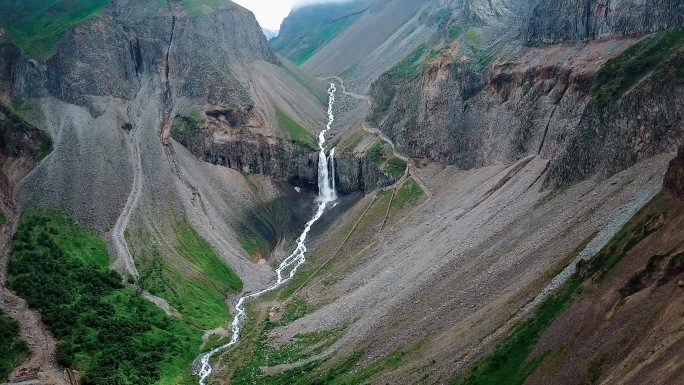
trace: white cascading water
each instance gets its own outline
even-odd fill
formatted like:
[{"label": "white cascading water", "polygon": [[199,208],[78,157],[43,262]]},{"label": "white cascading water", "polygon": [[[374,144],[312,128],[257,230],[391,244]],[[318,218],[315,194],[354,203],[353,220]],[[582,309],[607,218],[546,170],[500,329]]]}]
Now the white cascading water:
[{"label": "white cascading water", "polygon": [[276,270],[276,281],[270,286],[256,293],[246,294],[239,298],[235,306],[236,313],[231,323],[231,338],[229,342],[201,355],[198,359],[199,368],[198,372],[200,385],[205,385],[207,379],[213,371],[209,360],[215,354],[222,351],[235,344],[239,338],[242,320],[246,317],[245,304],[247,299],[254,298],[277,288],[293,277],[297,270],[305,261],[305,253],[307,249],[305,245],[306,238],[312,226],[322,215],[329,203],[338,199],[335,188],[334,147],[328,155],[325,154],[325,133],[330,129],[334,119],[333,110],[336,88],[331,82],[328,91],[329,98],[328,103],[328,122],[325,129],[320,132],[318,139],[319,149],[318,179],[319,193],[316,199],[318,205],[315,213],[311,219],[307,222],[303,231],[296,241],[296,248],[289,256],[282,261]]}]

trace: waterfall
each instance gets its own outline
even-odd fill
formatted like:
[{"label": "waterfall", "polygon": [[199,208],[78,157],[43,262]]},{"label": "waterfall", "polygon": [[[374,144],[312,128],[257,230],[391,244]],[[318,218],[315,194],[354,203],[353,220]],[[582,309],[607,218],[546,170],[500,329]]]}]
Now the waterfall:
[{"label": "waterfall", "polygon": [[264,293],[274,290],[293,277],[297,270],[305,261],[305,253],[307,249],[305,245],[306,238],[312,226],[322,215],[329,203],[337,199],[335,185],[334,148],[330,150],[329,156],[325,155],[325,134],[330,129],[334,120],[333,109],[336,86],[331,82],[328,89],[328,122],[325,129],[320,132],[318,137],[319,151],[318,178],[319,193],[316,199],[317,208],[312,218],[307,222],[303,231],[296,241],[296,248],[290,255],[281,262],[276,270],[276,281],[267,288],[255,293],[242,295],[238,300],[235,306],[236,313],[231,323],[231,338],[229,342],[210,351],[200,355],[193,365],[199,377],[199,385],[206,385],[206,380],[211,374],[213,370],[209,361],[213,355],[224,350],[233,345],[238,341],[241,329],[241,323],[246,317],[246,300],[257,297]]},{"label": "waterfall", "polygon": [[329,95],[327,112],[328,116],[328,122],[325,129],[320,132],[318,137],[319,151],[318,180],[319,194],[317,200],[319,202],[330,202],[337,199],[334,177],[335,176],[334,167],[334,148],[330,151],[330,155],[326,157],[325,150],[325,134],[329,131],[334,120],[333,107],[335,99],[334,96],[336,89],[334,84],[331,82],[328,91]]}]

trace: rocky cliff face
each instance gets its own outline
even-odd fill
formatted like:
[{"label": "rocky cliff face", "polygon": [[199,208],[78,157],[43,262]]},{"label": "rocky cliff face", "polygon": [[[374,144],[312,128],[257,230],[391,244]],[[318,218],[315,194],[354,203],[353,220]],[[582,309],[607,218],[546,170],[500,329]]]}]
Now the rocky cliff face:
[{"label": "rocky cliff face", "polygon": [[684,147],[680,147],[678,151],[677,157],[670,162],[667,172],[664,177],[663,186],[664,191],[681,199],[684,199]]},{"label": "rocky cliff face", "polygon": [[[23,54],[4,36],[0,37],[0,81],[4,103],[27,101],[37,118],[35,123],[49,131],[55,139],[56,151],[45,164],[41,164],[20,194],[19,203],[33,199],[43,205],[64,207],[79,221],[104,232],[112,228],[129,198],[135,167],[129,141],[159,141],[168,125],[173,109],[183,105],[211,103],[218,105],[241,106],[254,97],[240,72],[248,72],[253,63],[275,66],[278,62],[252,15],[242,8],[230,2],[195,9],[184,6],[185,2],[113,0],[98,15],[70,28],[45,59],[33,59]],[[147,142],[145,146],[150,158],[152,149],[160,143]],[[81,186],[89,186],[85,194]]]},{"label": "rocky cliff face", "polygon": [[13,76],[2,79],[7,83],[11,99],[27,99],[51,95],[69,103],[90,107],[95,116],[98,110],[90,102],[91,97],[104,96],[130,100],[135,96],[144,75],[157,75],[169,81],[178,97],[200,98],[215,102],[238,104],[249,99],[249,95],[235,77],[233,68],[256,59],[277,64],[277,59],[264,38],[257,23],[240,7],[229,3],[204,15],[194,15],[179,3],[141,2],[120,0],[112,2],[105,10],[103,17],[85,22],[69,30],[54,50],[54,54],[44,61],[36,60],[23,56],[6,41],[0,48],[4,53],[0,67]]},{"label": "rocky cliff face", "polygon": [[[318,187],[318,151],[300,143],[274,137],[268,137],[252,131],[242,124],[236,126],[230,124],[230,120],[221,119],[212,111],[207,111],[205,115],[208,121],[207,126],[194,128],[191,133],[172,130],[175,139],[188,148],[192,153],[210,163],[225,166],[246,173],[253,173],[269,175],[275,179],[316,191]],[[393,183],[395,179],[381,171],[375,164],[365,158],[359,158],[347,152],[335,156],[336,174],[336,185],[339,192],[346,194],[356,191],[368,191]],[[244,123],[245,119],[236,118],[233,123]]]},{"label": "rocky cliff face", "polygon": [[[167,140],[168,129],[177,109],[207,106],[216,111],[239,111],[250,109],[248,121],[238,121],[242,115],[223,116],[232,126],[254,126],[256,137],[276,137],[274,104],[287,105],[290,113],[304,122],[318,121],[316,111],[310,113],[313,97],[302,96],[295,102],[293,95],[304,88],[288,77],[252,15],[243,8],[230,2],[188,8],[180,0],[171,2],[114,0],[102,11],[100,17],[89,19],[69,29],[47,58],[38,60],[26,56],[4,36],[0,38],[0,97],[4,102],[41,99],[33,108],[42,110],[46,127],[55,136],[59,149],[51,160],[37,171],[34,179],[22,193],[21,201],[36,199],[43,205],[65,207],[79,220],[105,232],[112,228],[128,200],[135,166],[127,141]],[[242,151],[230,154],[230,165],[252,165],[248,169],[266,173],[282,180],[304,180],[315,187],[315,156],[308,160],[288,161],[299,157],[298,149],[285,145],[266,153],[264,147],[236,144]],[[369,168],[362,176],[353,172],[347,182],[341,182],[346,191],[371,188],[362,181],[374,174]],[[207,143],[206,148],[194,153],[199,159],[216,160],[205,155],[206,150],[213,154],[224,145]],[[152,151],[158,144],[146,143],[144,161],[169,151],[168,147],[155,156]],[[269,154],[289,160],[281,162],[265,161],[256,166],[255,159],[265,159]],[[362,170],[361,161],[349,158],[349,171]],[[379,174],[374,177],[377,183],[386,184],[385,175]],[[92,186],[85,196],[80,186]],[[155,165],[152,174],[160,174]],[[319,104],[321,117],[325,109]],[[78,164],[78,172],[71,171]],[[304,163],[309,168],[300,170]]]},{"label": "rocky cliff face", "polygon": [[677,0],[583,0],[549,1],[540,0],[534,5],[531,11],[526,17],[526,22],[523,27],[523,35],[526,41],[533,42],[554,43],[632,35],[641,33],[652,32],[684,25],[684,3]]},{"label": "rocky cliff face", "polygon": [[6,217],[16,221],[16,214],[14,202],[12,198],[15,186],[38,161],[48,154],[51,149],[51,141],[49,136],[26,122],[5,106],[0,103],[0,209]]},{"label": "rocky cliff face", "polygon": [[[546,186],[556,186],[579,181],[595,174],[610,174],[623,169],[646,157],[676,149],[684,132],[681,106],[684,101],[684,79],[680,70],[684,47],[681,30],[673,29],[642,39],[614,39],[573,46],[527,47],[501,36],[487,49],[462,39],[448,47],[436,58],[424,64],[422,72],[417,77],[383,75],[372,85],[373,106],[370,122],[381,129],[396,142],[400,150],[410,155],[455,165],[467,169],[499,163],[509,163],[525,157],[539,155],[550,160],[549,171],[545,177]],[[658,26],[669,25],[666,17]],[[505,53],[504,44],[512,53]]]}]

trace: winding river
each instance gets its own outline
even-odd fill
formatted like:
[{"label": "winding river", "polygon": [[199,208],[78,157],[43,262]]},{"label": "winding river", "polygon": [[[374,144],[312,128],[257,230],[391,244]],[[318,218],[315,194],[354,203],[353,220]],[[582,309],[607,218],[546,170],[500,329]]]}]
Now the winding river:
[{"label": "winding river", "polygon": [[312,226],[322,215],[329,204],[337,199],[335,187],[334,147],[327,155],[325,148],[325,134],[329,131],[334,120],[333,110],[336,88],[334,83],[330,83],[328,90],[328,121],[325,129],[320,132],[318,138],[319,151],[318,178],[319,193],[316,199],[317,208],[313,216],[306,224],[303,231],[296,241],[296,248],[290,255],[281,262],[275,272],[277,278],[275,282],[261,291],[249,294],[245,294],[239,298],[235,306],[236,313],[231,323],[231,338],[229,342],[199,356],[199,368],[198,372],[200,385],[206,385],[206,381],[213,371],[210,361],[211,357],[237,343],[239,338],[243,320],[246,316],[246,301],[273,290],[290,280],[294,275],[299,267],[305,262],[305,254],[307,249],[305,243],[308,234]]}]

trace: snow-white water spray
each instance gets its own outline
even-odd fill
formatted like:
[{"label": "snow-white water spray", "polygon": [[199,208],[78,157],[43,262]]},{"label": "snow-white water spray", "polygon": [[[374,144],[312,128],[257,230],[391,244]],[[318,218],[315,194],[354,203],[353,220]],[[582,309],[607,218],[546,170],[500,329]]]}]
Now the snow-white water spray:
[{"label": "snow-white water spray", "polygon": [[335,188],[334,173],[334,147],[330,152],[328,157],[325,153],[325,135],[330,128],[334,120],[333,107],[335,99],[334,96],[336,89],[334,84],[330,82],[328,105],[327,114],[328,112],[328,122],[325,129],[320,132],[318,137],[319,151],[318,180],[319,194],[317,200],[319,202],[330,202],[337,199]]},{"label": "snow-white water spray", "polygon": [[213,355],[226,349],[233,345],[238,341],[243,320],[246,316],[245,304],[248,299],[257,297],[267,292],[274,290],[293,277],[297,270],[305,261],[305,253],[307,249],[305,245],[306,238],[312,226],[322,215],[328,203],[335,201],[337,197],[335,189],[334,147],[327,157],[325,153],[325,133],[330,129],[334,119],[333,110],[336,88],[331,82],[328,91],[329,98],[328,103],[328,122],[325,129],[321,131],[318,138],[319,150],[318,180],[319,192],[316,201],[318,205],[315,213],[311,219],[307,222],[303,231],[296,241],[296,248],[290,255],[281,262],[276,270],[276,281],[268,287],[258,292],[241,296],[235,306],[236,313],[231,323],[231,338],[229,342],[199,356],[196,362],[198,366],[199,384],[206,385],[206,379],[212,374],[210,359]]}]

